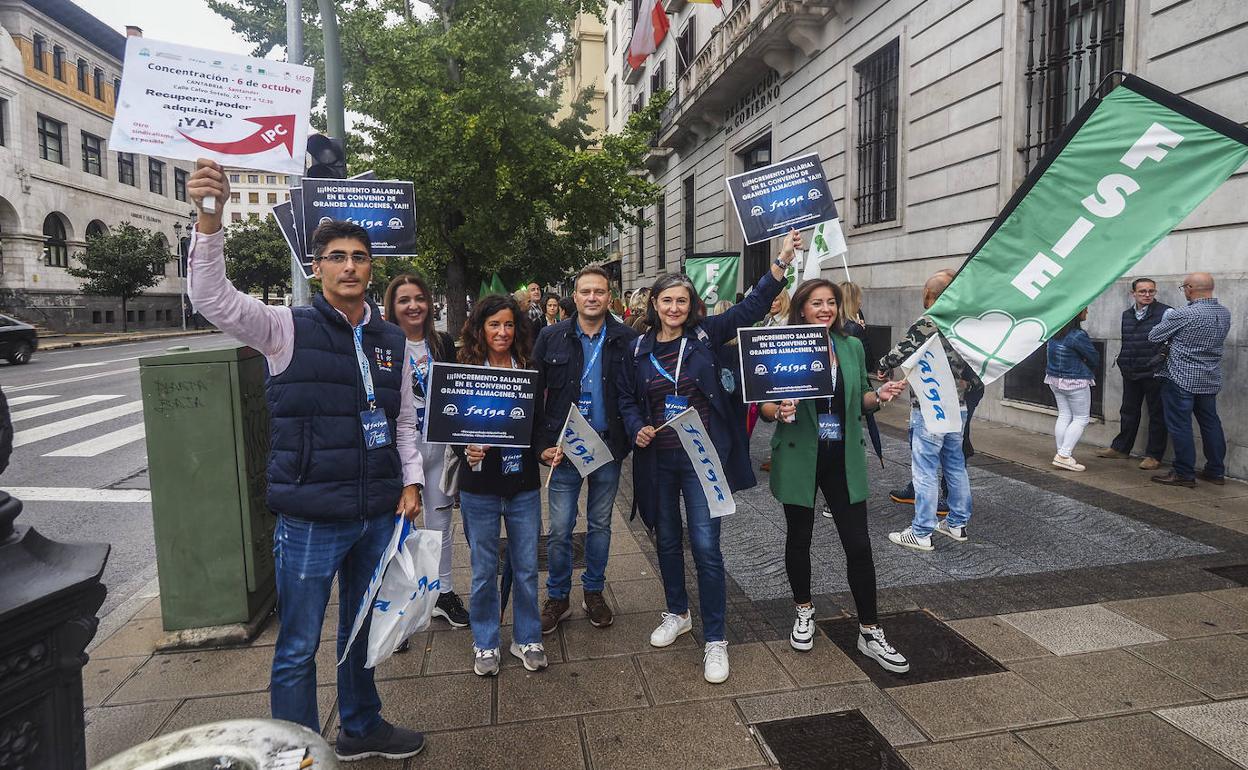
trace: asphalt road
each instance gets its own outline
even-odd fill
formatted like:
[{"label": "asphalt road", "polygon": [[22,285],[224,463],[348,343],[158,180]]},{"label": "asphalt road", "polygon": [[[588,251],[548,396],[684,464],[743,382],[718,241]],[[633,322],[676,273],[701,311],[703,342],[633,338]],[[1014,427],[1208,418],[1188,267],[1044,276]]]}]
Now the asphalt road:
[{"label": "asphalt road", "polygon": [[113,547],[103,577],[109,593],[100,612],[101,617],[156,577],[151,505],[148,501],[147,452],[143,434],[138,359],[181,345],[196,349],[227,347],[237,343],[225,335],[215,334],[117,345],[35,353],[32,362],[21,367],[0,362],[0,386],[8,397],[15,424],[15,447],[9,468],[0,479],[0,487],[25,501],[18,523],[32,526],[45,536],[55,540],[107,542]]}]

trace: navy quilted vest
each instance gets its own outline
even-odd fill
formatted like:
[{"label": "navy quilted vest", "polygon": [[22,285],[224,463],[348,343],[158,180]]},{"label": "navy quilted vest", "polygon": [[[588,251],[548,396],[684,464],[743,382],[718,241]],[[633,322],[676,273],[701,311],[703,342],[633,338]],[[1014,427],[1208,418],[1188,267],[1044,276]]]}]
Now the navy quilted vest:
[{"label": "navy quilted vest", "polygon": [[391,445],[366,452],[359,413],[368,407],[349,323],[318,294],[310,307],[293,307],[295,334],[293,359],[284,371],[266,381],[272,436],[268,475],[268,506],[274,513],[312,520],[348,520],[393,514],[402,491],[402,466],[394,441],[399,410],[405,338],[398,327],[383,321],[375,305],[370,307],[370,319],[363,329],[363,351],[370,362],[378,409],[384,409],[390,425]]}]

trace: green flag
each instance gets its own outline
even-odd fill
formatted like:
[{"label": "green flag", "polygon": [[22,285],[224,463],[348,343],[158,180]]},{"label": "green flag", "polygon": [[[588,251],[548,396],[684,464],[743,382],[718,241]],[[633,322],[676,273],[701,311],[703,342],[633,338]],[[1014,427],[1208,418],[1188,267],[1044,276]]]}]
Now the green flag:
[{"label": "green flag", "polygon": [[927,315],[986,383],[996,380],[1036,349],[1133,266],[1248,159],[1248,129],[1130,74],[1103,99],[1086,102],[1053,148],[1030,174]]},{"label": "green flag", "polygon": [[492,274],[490,293],[507,296],[511,293],[506,288],[502,280],[497,273]]},{"label": "green flag", "polygon": [[685,259],[684,268],[702,301],[709,309],[722,299],[734,299],[737,289],[739,265],[740,257],[735,254],[711,256]]}]

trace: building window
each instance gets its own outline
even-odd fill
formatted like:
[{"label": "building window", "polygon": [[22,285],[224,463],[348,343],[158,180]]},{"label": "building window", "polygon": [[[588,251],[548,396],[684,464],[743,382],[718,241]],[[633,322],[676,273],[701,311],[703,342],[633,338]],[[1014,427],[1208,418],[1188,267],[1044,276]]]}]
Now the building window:
[{"label": "building window", "polygon": [[689,68],[697,52],[695,39],[696,35],[696,17],[691,16],[685,29],[678,37],[676,43],[677,64],[676,71],[677,78],[682,77]]},{"label": "building window", "polygon": [[231,173],[233,174],[229,174],[229,182],[236,184],[240,182],[240,175],[236,173]]},{"label": "building window", "polygon": [[119,97],[121,85],[121,78],[113,78],[113,89],[114,87],[113,100],[114,106],[117,104]]},{"label": "building window", "polygon": [[6,129],[8,106],[8,101],[4,99],[0,99],[0,146],[6,146]]},{"label": "building window", "polygon": [[134,153],[118,153],[118,180],[120,183],[132,186],[137,186],[135,159]]},{"label": "building window", "polygon": [[666,75],[666,58],[658,62],[650,78],[650,94],[652,95],[667,88]]},{"label": "building window", "polygon": [[46,63],[45,59],[46,51],[46,38],[36,33],[33,37],[33,57],[35,69],[41,72],[46,72]]},{"label": "building window", "polygon": [[242,222],[242,214],[239,212],[231,212],[231,222],[233,223]]},{"label": "building window", "polygon": [[175,199],[183,202],[187,202],[187,192],[188,172],[182,169],[174,168],[174,191]]},{"label": "building window", "polygon": [[88,90],[88,62],[84,59],[80,57],[77,61],[77,86],[79,91],[86,93]]},{"label": "building window", "polygon": [[[1005,374],[1003,392],[1005,400],[1021,402],[1048,407],[1056,410],[1056,401],[1052,391],[1044,382],[1047,362],[1047,346],[1041,345],[1025,359]],[[1093,344],[1099,355],[1098,365],[1093,367],[1094,383],[1091,389],[1090,415],[1094,417],[1104,418],[1103,388],[1100,384],[1104,382],[1106,345],[1104,341],[1093,339]]]},{"label": "building window", "polygon": [[253,174],[248,176],[248,183],[253,185],[259,183],[259,176]]},{"label": "building window", "polygon": [[[153,274],[162,276],[166,275],[168,256],[164,259],[156,260],[153,264]],[[163,252],[168,253],[169,247],[167,242],[162,236],[158,241]]]},{"label": "building window", "polygon": [[855,105],[857,112],[855,216],[855,225],[868,225],[897,219],[897,164],[899,39],[894,39],[855,67],[857,82]]},{"label": "building window", "polygon": [[618,110],[618,95],[619,89],[617,76],[613,75],[610,90],[610,102],[611,112],[614,117]]},{"label": "building window", "polygon": [[53,77],[58,81],[64,81],[64,69],[65,49],[58,45],[53,47]]},{"label": "building window", "polygon": [[43,225],[44,244],[43,246],[45,266],[64,268],[68,266],[68,253],[66,241],[66,233],[63,223],[57,214],[51,213],[45,219]]},{"label": "building window", "polygon": [[638,220],[636,227],[636,243],[637,265],[637,271],[639,275],[643,273],[645,268],[645,236],[644,209],[638,209],[636,213]]},{"label": "building window", "polygon": [[62,140],[64,124],[42,115],[38,115],[38,129],[40,153],[41,158],[59,164],[63,163]]},{"label": "building window", "polygon": [[101,324],[103,315],[102,312],[98,310],[94,310],[92,313],[92,324]]},{"label": "building window", "polygon": [[277,179],[276,175],[266,175],[266,184],[273,185],[277,184]]},{"label": "building window", "polygon": [[164,162],[149,157],[149,188],[150,192],[163,195],[164,193],[163,177],[164,171]]},{"label": "building window", "polygon": [[277,193],[267,193],[267,204],[277,204]]},{"label": "building window", "polygon": [[248,203],[253,205],[257,205],[260,201],[258,192],[250,192],[248,196]]},{"label": "building window", "polygon": [[682,208],[684,239],[684,255],[685,259],[693,258],[695,246],[695,176],[689,176],[682,181]]},{"label": "building window", "polygon": [[99,176],[103,176],[102,165],[102,148],[103,140],[98,137],[82,131],[82,154],[83,170],[88,173]]},{"label": "building window", "polygon": [[107,310],[105,313],[105,323],[110,324],[115,323],[115,311],[111,310]]},{"label": "building window", "polygon": [[96,67],[93,71],[93,88],[94,98],[102,100],[103,98],[103,71]]},{"label": "building window", "polygon": [[616,254],[620,254],[620,231],[618,227],[613,224],[610,229],[610,248],[612,253]]},{"label": "building window", "polygon": [[666,257],[666,201],[664,196],[657,204],[656,217],[656,266],[659,271],[665,269]]},{"label": "building window", "polygon": [[241,202],[241,193],[237,192],[231,192],[230,199],[231,203],[237,204]]},{"label": "building window", "polygon": [[[1085,101],[1094,95],[1099,85],[1113,72],[1123,68],[1123,53],[1125,2],[1120,0],[1024,0],[1027,58],[1023,78],[1025,105],[1024,112],[1025,132],[1023,145],[1020,149],[1026,170],[1030,170],[1046,152]],[[1110,89],[1118,82],[1117,77],[1104,85]]]}]

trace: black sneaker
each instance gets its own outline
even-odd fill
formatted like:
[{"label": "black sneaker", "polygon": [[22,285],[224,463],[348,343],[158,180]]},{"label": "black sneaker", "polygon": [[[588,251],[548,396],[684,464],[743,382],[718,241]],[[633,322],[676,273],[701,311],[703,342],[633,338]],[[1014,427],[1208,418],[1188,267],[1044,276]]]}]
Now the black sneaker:
[{"label": "black sneaker", "polygon": [[417,755],[423,748],[426,742],[422,733],[395,726],[383,720],[380,726],[367,736],[360,738],[350,736],[340,729],[335,747],[335,752],[338,759],[345,762],[361,760],[374,757],[396,760],[408,758]]},{"label": "black sneaker", "polygon": [[452,627],[462,628],[470,625],[469,615],[458,595],[452,591],[441,593],[437,600],[431,616],[440,617],[447,621]]},{"label": "black sneaker", "polygon": [[901,489],[890,491],[889,496],[891,501],[895,503],[913,505],[915,501],[915,495],[912,482]]}]

